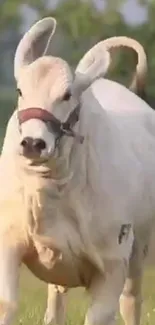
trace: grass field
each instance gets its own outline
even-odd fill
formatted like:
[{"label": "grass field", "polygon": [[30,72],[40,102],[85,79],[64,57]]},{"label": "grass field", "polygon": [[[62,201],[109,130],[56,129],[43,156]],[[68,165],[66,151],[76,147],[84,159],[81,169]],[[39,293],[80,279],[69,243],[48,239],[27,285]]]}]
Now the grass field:
[{"label": "grass field", "polygon": [[[39,325],[43,324],[43,317],[45,309],[46,303],[46,296],[47,292],[46,290],[47,286],[42,282],[37,279],[24,267],[21,274],[20,287],[20,297],[19,308],[16,319],[14,323],[16,325],[28,325],[32,324]],[[68,296],[68,304],[67,317],[66,321],[67,325],[79,325],[83,324],[85,311],[88,303],[88,298],[85,292],[81,289],[75,289],[71,290]],[[145,274],[144,284],[143,289],[143,296],[144,300],[143,304],[143,308],[142,325],[155,325],[155,288],[154,284],[155,280],[155,272],[151,270],[147,270]],[[123,324],[118,316],[118,325],[122,325]]]}]

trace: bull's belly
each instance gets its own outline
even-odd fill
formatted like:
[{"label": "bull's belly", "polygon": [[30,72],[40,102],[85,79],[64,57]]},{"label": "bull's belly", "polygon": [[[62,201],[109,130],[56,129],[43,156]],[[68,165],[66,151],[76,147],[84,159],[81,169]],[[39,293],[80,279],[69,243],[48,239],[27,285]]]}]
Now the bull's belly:
[{"label": "bull's belly", "polygon": [[47,283],[50,283],[58,285],[70,287],[70,288],[82,286],[87,288],[89,285],[93,276],[96,271],[95,267],[89,262],[85,260],[78,261],[68,262],[62,259],[63,260],[57,260],[55,264],[50,266],[50,264],[48,265],[42,261],[40,261],[37,255],[33,254],[34,255],[29,256],[24,259],[24,262],[31,272],[37,277],[41,280]]}]

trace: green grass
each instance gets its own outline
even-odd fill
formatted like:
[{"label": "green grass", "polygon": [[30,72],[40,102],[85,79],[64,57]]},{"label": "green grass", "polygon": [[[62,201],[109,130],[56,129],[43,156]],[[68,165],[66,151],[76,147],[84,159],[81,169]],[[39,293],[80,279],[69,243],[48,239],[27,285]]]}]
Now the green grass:
[{"label": "green grass", "polygon": [[[44,314],[46,308],[47,288],[47,284],[45,284],[32,275],[32,273],[24,267],[22,271],[20,282],[20,291],[19,308],[16,319],[14,324],[19,325],[28,325],[33,324],[38,325],[43,324],[43,320]],[[88,304],[88,298],[84,290],[80,288],[75,289],[69,291],[68,298],[67,324],[73,325],[78,325],[83,323],[84,319],[85,311]]]},{"label": "green grass", "polygon": [[[32,324],[39,325],[43,324],[43,318],[46,305],[47,285],[42,282],[36,278],[24,267],[21,274],[20,287],[20,295],[19,308],[16,319],[14,323],[16,325],[28,325]],[[85,312],[88,304],[88,298],[84,290],[80,288],[81,289],[74,289],[69,292],[68,299],[67,317],[66,321],[67,325],[79,325],[83,324]],[[155,272],[150,269],[145,274],[143,289],[143,300],[142,325],[154,325],[155,323]],[[118,325],[123,324],[122,321],[118,320]]]}]

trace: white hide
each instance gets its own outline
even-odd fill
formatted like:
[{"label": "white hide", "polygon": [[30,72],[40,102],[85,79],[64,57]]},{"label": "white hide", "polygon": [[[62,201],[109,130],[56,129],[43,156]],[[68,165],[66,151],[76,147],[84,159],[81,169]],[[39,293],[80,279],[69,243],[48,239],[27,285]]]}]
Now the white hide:
[{"label": "white hide", "polygon": [[[114,317],[127,272],[127,266],[130,259],[134,238],[132,226],[119,243],[119,236],[122,225],[130,223],[134,228],[135,223],[144,224],[150,222],[155,209],[153,198],[154,184],[151,177],[155,169],[154,159],[150,149],[154,149],[154,136],[151,124],[154,116],[149,107],[124,87],[116,83],[104,79],[94,80],[104,76],[108,69],[111,59],[109,51],[113,47],[123,45],[131,47],[138,52],[137,75],[140,71],[140,79],[145,76],[147,65],[145,53],[142,47],[137,42],[123,37],[111,39],[96,45],[85,55],[78,65],[73,76],[68,64],[60,58],[53,58],[49,52],[51,42],[56,26],[56,21],[52,17],[47,17],[37,23],[25,34],[16,51],[14,63],[14,73],[20,93],[18,104],[18,110],[33,107],[44,108],[61,120],[64,121],[75,105],[81,101],[80,121],[75,128],[84,138],[83,144],[79,144],[71,138],[62,138],[62,155],[64,166],[60,164],[61,168],[69,173],[68,182],[65,186],[62,197],[57,194],[59,190],[58,183],[54,181],[52,177],[46,181],[42,179],[38,171],[38,165],[32,169],[31,163],[28,170],[27,161],[20,165],[19,152],[20,142],[23,137],[42,138],[46,143],[46,149],[43,156],[47,158],[52,154],[55,141],[54,135],[44,122],[33,119],[22,124],[20,135],[16,112],[9,121],[2,151],[0,170],[1,177],[0,200],[0,233],[6,245],[0,245],[1,256],[6,256],[1,261],[0,303],[2,307],[5,302],[7,309],[5,320],[1,319],[4,325],[8,325],[12,319],[13,313],[11,306],[16,305],[17,299],[19,264],[27,253],[31,253],[31,239],[40,258],[39,250],[44,252],[43,239],[52,239],[47,252],[60,252],[61,261],[54,273],[52,267],[47,277],[33,259],[27,264],[38,277],[41,270],[41,279],[62,285],[66,280],[66,286],[86,285],[92,297],[92,303],[86,315],[85,325],[114,324]],[[65,317],[59,317],[58,308],[55,307],[59,297],[54,292],[55,287],[51,285],[50,299],[44,321],[49,322],[49,314],[53,323]],[[90,266],[94,266],[95,270],[92,277],[83,263],[83,258]],[[37,236],[31,231],[39,225],[42,234]],[[67,90],[72,93],[71,99],[65,101],[64,96]],[[12,277],[8,277],[10,266],[14,270]],[[14,253],[12,260],[10,257],[13,245]],[[60,182],[64,180],[64,175],[62,171]],[[47,312],[51,301],[51,313]],[[34,245],[38,237],[38,246]],[[48,167],[52,169],[49,161]]]},{"label": "white hide", "polygon": [[15,152],[17,153],[19,149],[20,136],[19,129],[19,125],[17,117],[17,111],[14,111],[11,117],[8,122],[5,135],[4,138],[3,144],[1,152],[1,154],[14,154]]},{"label": "white hide", "polygon": [[[142,100],[123,86],[109,80],[101,79],[95,82],[88,90],[84,92],[79,126],[80,134],[85,136],[84,145],[80,147],[77,143],[77,153],[75,149],[75,156],[73,168],[76,168],[76,157],[80,151],[87,165],[85,166],[89,175],[89,181],[93,189],[96,200],[97,210],[100,215],[102,208],[104,204],[104,214],[111,217],[101,221],[105,228],[110,226],[113,222],[143,222],[146,218],[152,218],[154,208],[154,202],[153,198],[155,187],[151,174],[155,171],[154,157],[155,115],[151,108]],[[10,141],[7,133],[4,144],[3,152],[9,151],[12,146],[12,140],[15,147],[16,142],[10,132]],[[11,122],[9,122],[8,131],[12,129]],[[80,162],[78,157],[77,162],[80,166],[85,164]],[[15,126],[15,135],[17,130]]]},{"label": "white hide", "polygon": [[[107,245],[105,250],[98,252],[100,256],[110,259],[120,259],[125,258],[127,262],[131,252],[133,240],[133,234],[130,235],[127,242],[122,245],[116,245],[116,239],[118,235],[118,230],[122,223],[143,224],[150,222],[155,211],[154,194],[155,187],[152,175],[154,175],[155,169],[155,115],[151,108],[143,101],[124,87],[114,82],[105,79],[101,79],[94,82],[88,90],[83,93],[79,126],[76,127],[85,138],[83,146],[75,145],[74,151],[75,155],[72,162],[72,167],[76,171],[74,180],[75,184],[83,184],[88,176],[89,184],[93,191],[93,201],[89,208],[92,214],[85,214],[84,218],[85,220],[84,225],[89,223],[89,235],[92,241],[102,237],[106,240]],[[14,117],[9,122],[2,152],[6,153],[5,159],[9,159],[12,154],[12,143],[14,148],[18,148],[17,126],[14,112]],[[79,170],[82,169],[81,180],[79,177]],[[109,286],[109,295],[113,292]],[[96,242],[98,249],[101,244]],[[7,176],[5,180],[7,183]]]},{"label": "white hide", "polygon": [[145,222],[148,218],[152,218],[155,210],[154,196],[155,190],[155,185],[153,177],[155,170],[155,112],[142,100],[123,86],[112,81],[100,79],[94,82],[92,86],[83,95],[83,102],[80,119],[80,133],[85,136],[85,152],[86,166],[90,184],[99,200],[104,207],[104,214],[108,216],[104,222],[104,228],[115,220],[121,220],[125,222]]}]

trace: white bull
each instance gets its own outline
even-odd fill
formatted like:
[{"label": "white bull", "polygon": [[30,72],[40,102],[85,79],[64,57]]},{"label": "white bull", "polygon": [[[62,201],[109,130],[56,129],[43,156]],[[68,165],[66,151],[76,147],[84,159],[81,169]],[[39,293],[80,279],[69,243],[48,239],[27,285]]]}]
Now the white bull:
[{"label": "white bull", "polygon": [[[1,323],[8,324],[12,317],[17,297],[19,263],[23,261],[37,276],[47,282],[69,287],[85,286],[92,296],[92,303],[86,317],[85,324],[114,324],[118,301],[128,272],[124,293],[121,298],[123,309],[124,299],[132,305],[130,313],[121,311],[127,325],[138,324],[139,318],[136,306],[140,287],[137,277],[141,271],[141,261],[144,249],[148,243],[155,209],[153,173],[155,169],[154,149],[155,145],[154,129],[155,123],[155,116],[149,106],[123,86],[109,80],[99,79],[107,70],[110,60],[109,52],[99,46],[97,61],[94,52],[87,53],[77,67],[74,80],[69,67],[62,59],[44,55],[52,33],[54,20],[46,18],[34,26],[24,37],[18,47],[15,58],[15,74],[20,95],[18,106],[19,112],[15,112],[8,125],[1,161],[1,196],[0,204],[1,222],[0,245],[1,263],[0,271]],[[64,123],[71,111],[75,111],[69,126]],[[73,121],[80,108],[79,122]],[[132,251],[133,237],[132,224],[136,235]],[[81,144],[80,135],[85,139]],[[132,252],[128,270],[128,261]],[[10,139],[15,143],[12,147]],[[10,275],[10,265],[12,270]]]}]

